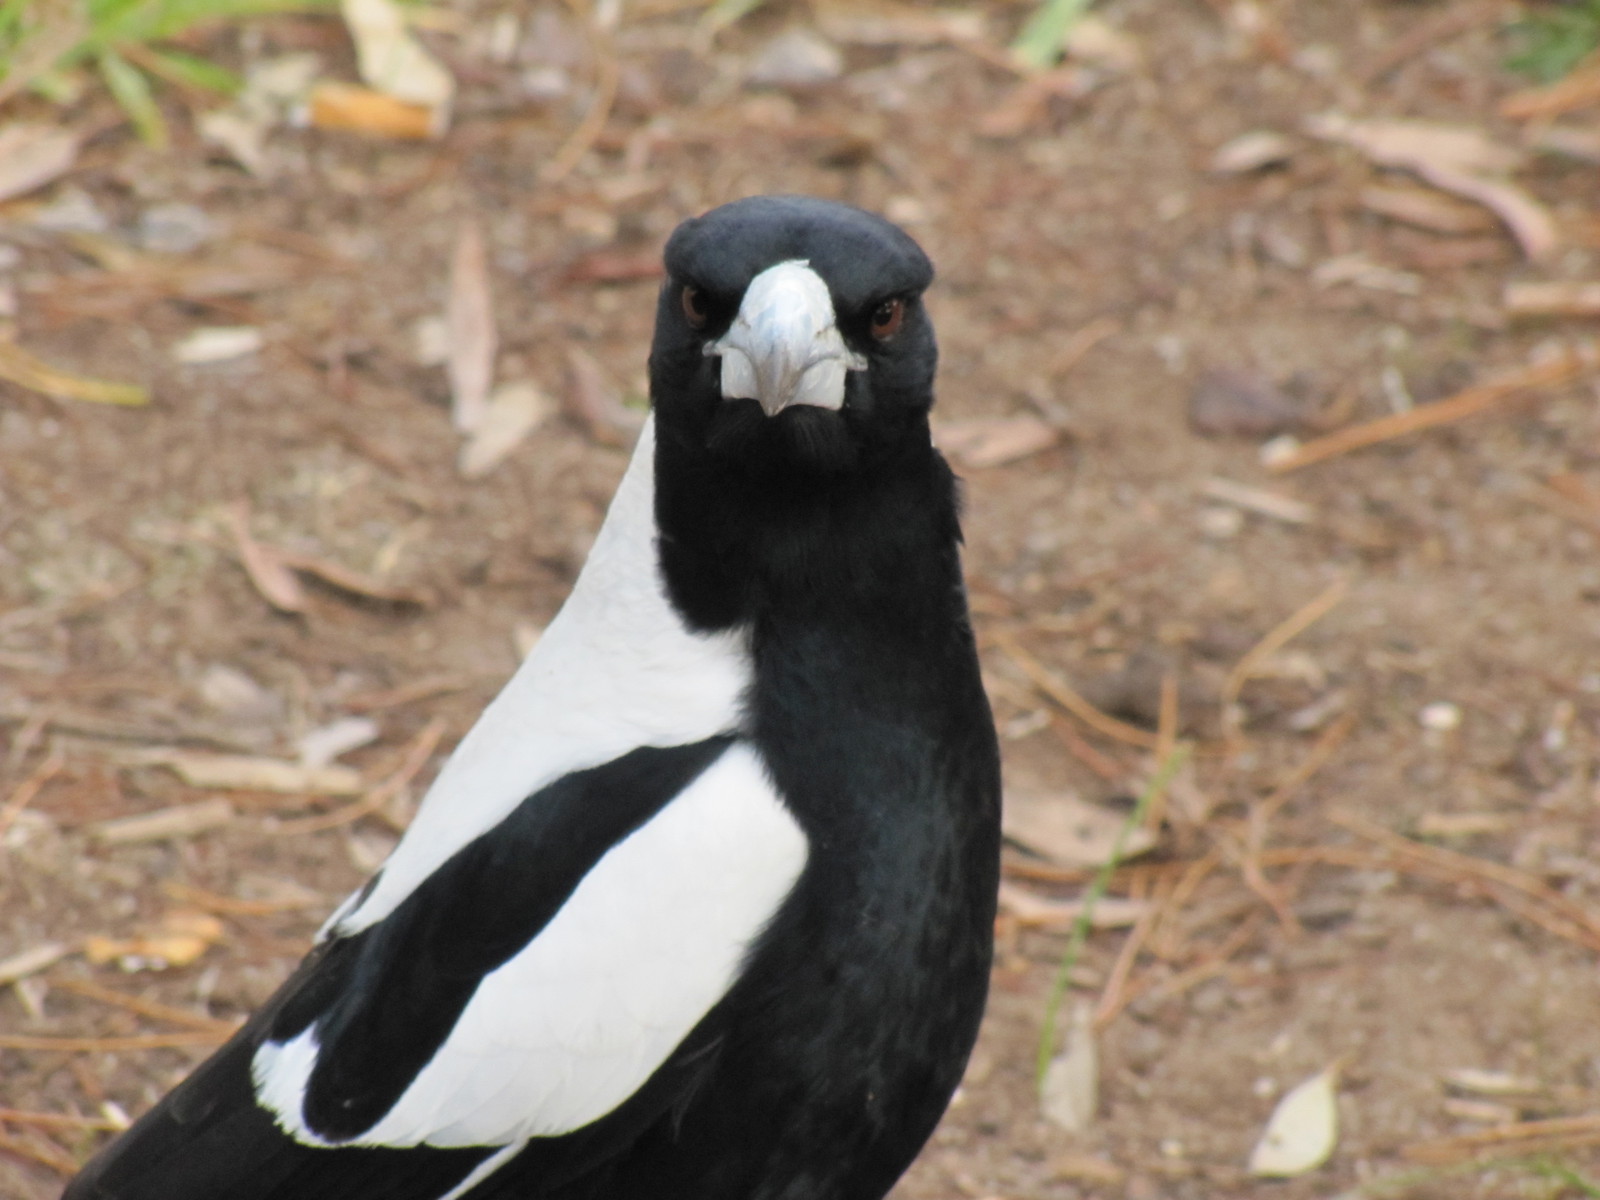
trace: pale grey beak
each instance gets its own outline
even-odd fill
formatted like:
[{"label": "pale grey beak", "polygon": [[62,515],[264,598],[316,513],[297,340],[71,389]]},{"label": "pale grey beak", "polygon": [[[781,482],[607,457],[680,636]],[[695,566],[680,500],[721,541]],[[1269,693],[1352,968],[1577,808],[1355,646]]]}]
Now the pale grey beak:
[{"label": "pale grey beak", "polygon": [[836,325],[836,317],[828,287],[805,260],[793,260],[770,267],[750,282],[733,326],[720,340],[707,344],[705,354],[722,357],[721,386],[724,399],[755,398],[769,417],[791,404],[808,404],[838,411],[843,406],[846,371],[867,369],[867,358],[847,348]]}]

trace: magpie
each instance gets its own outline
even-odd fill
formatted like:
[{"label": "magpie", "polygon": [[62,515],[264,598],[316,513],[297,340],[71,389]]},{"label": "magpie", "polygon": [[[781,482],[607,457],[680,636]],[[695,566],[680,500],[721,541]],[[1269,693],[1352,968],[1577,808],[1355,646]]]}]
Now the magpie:
[{"label": "magpie", "polygon": [[375,876],[331,915],[304,963],[230,1041],[86,1166],[65,1194],[78,1200],[879,1200],[919,1152],[953,1095],[978,1030],[990,968],[999,854],[999,756],[962,586],[956,480],[929,437],[937,347],[923,299],[933,267],[911,237],[876,214],[815,198],[759,195],[684,222],[668,240],[649,368],[653,410],[572,594],[525,662],[446,763],[402,840]]}]

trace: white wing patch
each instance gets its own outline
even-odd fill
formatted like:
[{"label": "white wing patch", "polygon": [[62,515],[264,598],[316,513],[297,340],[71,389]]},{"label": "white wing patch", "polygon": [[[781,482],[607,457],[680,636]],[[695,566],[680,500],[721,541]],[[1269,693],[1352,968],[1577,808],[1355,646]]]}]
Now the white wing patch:
[{"label": "white wing patch", "polygon": [[[792,889],[807,860],[808,840],[778,795],[755,749],[738,742],[657,815],[605,854],[534,942],[482,981],[448,1038],[387,1115],[349,1146],[502,1146],[571,1131],[610,1113],[636,1091],[737,980],[746,953]],[[258,1098],[285,1131],[304,1143],[329,1145],[305,1126],[301,1104],[318,1052],[313,1027],[287,1043],[264,1043],[252,1063]]]},{"label": "white wing patch", "polygon": [[640,746],[684,745],[738,729],[752,670],[744,631],[702,636],[688,630],[666,596],[659,569],[654,514],[654,417],[646,425],[592,551],[567,601],[527,659],[449,759],[368,896],[349,898],[327,921],[320,936],[352,934],[383,919],[454,852],[497,823],[529,795],[561,776],[608,762]]}]

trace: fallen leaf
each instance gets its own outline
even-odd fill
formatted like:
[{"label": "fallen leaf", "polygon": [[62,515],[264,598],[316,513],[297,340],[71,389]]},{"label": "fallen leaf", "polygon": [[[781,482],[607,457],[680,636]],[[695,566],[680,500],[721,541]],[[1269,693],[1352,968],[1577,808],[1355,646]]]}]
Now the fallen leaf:
[{"label": "fallen leaf", "polygon": [[1287,1178],[1303,1175],[1323,1165],[1336,1147],[1338,1136],[1338,1108],[1336,1092],[1338,1065],[1334,1064],[1294,1088],[1283,1096],[1269,1119],[1265,1132],[1251,1154],[1248,1166],[1252,1176]]},{"label": "fallen leaf", "polygon": [[458,431],[470,434],[477,430],[486,417],[498,343],[485,245],[480,225],[468,219],[459,230],[451,265],[447,318],[448,354],[447,368],[452,394],[454,424]]},{"label": "fallen leaf", "polygon": [[1503,296],[1503,304],[1507,313],[1516,316],[1574,316],[1585,317],[1600,316],[1600,282],[1565,280],[1560,281],[1516,282],[1506,285]]},{"label": "fallen leaf", "polygon": [[0,960],[0,987],[8,986],[46,969],[72,953],[72,947],[64,943],[51,942],[42,944]]},{"label": "fallen leaf", "polygon": [[566,392],[568,413],[582,425],[593,439],[607,445],[626,447],[632,445],[644,423],[645,414],[624,404],[607,380],[603,371],[595,359],[578,345],[569,345],[570,389]]},{"label": "fallen leaf", "polygon": [[1098,1051],[1090,1005],[1080,1000],[1074,1004],[1068,1022],[1063,1049],[1051,1060],[1040,1086],[1041,1109],[1047,1118],[1070,1133],[1084,1132],[1091,1125],[1098,1108],[1099,1072]]},{"label": "fallen leaf", "polygon": [[308,119],[313,128],[349,131],[377,137],[417,140],[436,137],[441,133],[434,110],[397,99],[384,93],[356,85],[332,81],[321,81],[313,87],[308,98]]},{"label": "fallen leaf", "polygon": [[1217,174],[1243,174],[1282,164],[1292,157],[1297,147],[1295,142],[1281,133],[1265,130],[1256,130],[1236,136],[1217,149],[1210,162],[1209,169]]},{"label": "fallen leaf", "polygon": [[[999,889],[999,908],[1023,926],[1063,930],[1072,926],[1082,917],[1084,906],[1081,900],[1061,900],[1045,896],[1009,882],[1002,882]],[[1094,905],[1090,914],[1090,926],[1095,929],[1127,928],[1135,924],[1148,908],[1147,902],[1120,897],[1103,896]]]},{"label": "fallen leaf", "polygon": [[554,407],[542,391],[530,381],[517,381],[500,386],[489,399],[483,419],[461,448],[457,464],[463,478],[474,479],[487,475],[508,456],[523,439],[547,419]]},{"label": "fallen leaf", "polygon": [[[1068,794],[1041,794],[1007,790],[1003,804],[1003,834],[1009,840],[1044,859],[1065,867],[1097,867],[1108,861],[1125,822],[1123,816],[1095,806]],[[1129,859],[1147,852],[1155,845],[1155,835],[1143,827],[1130,830],[1123,841],[1122,858]]]},{"label": "fallen leaf", "polygon": [[220,326],[198,328],[176,344],[172,352],[175,360],[186,365],[199,365],[221,363],[255,354],[261,349],[265,339],[260,329],[247,326]]},{"label": "fallen leaf", "polygon": [[56,126],[29,122],[16,122],[0,128],[0,203],[24,195],[55,180],[67,172],[75,162],[80,146],[79,137]]},{"label": "fallen leaf", "polygon": [[369,86],[398,100],[432,110],[436,113],[447,113],[455,88],[453,77],[410,33],[400,8],[391,0],[342,0],[341,10],[357,50],[359,74]]},{"label": "fallen leaf", "polygon": [[1360,197],[1362,208],[1397,221],[1434,232],[1459,235],[1485,232],[1496,227],[1495,218],[1480,207],[1454,201],[1422,188],[1373,185],[1362,190]]},{"label": "fallen leaf", "polygon": [[310,554],[274,547],[273,552],[282,563],[296,571],[312,576],[337,591],[379,603],[429,608],[436,598],[425,589],[396,584]]},{"label": "fallen leaf", "polygon": [[310,768],[319,768],[327,766],[343,755],[377,740],[380,732],[376,722],[367,717],[347,716],[316,728],[304,734],[297,740],[296,747],[301,765]]},{"label": "fallen leaf", "polygon": [[746,72],[746,82],[754,86],[803,90],[817,87],[839,78],[844,72],[844,56],[834,44],[814,31],[801,27],[794,27],[774,37],[754,55]]},{"label": "fallen leaf", "polygon": [[117,939],[96,935],[86,938],[83,947],[85,956],[91,964],[102,965],[115,961],[125,970],[159,970],[189,965],[198,959],[225,934],[225,927],[217,917],[207,913],[185,910],[177,910],[164,915],[155,928],[146,934],[127,939]]},{"label": "fallen leaf", "polygon": [[275,608],[285,613],[304,613],[309,605],[299,581],[278,551],[255,540],[249,529],[249,509],[243,501],[229,507],[227,515],[241,564],[258,592]]},{"label": "fallen leaf", "polygon": [[1480,1095],[1499,1096],[1535,1094],[1543,1090],[1537,1079],[1515,1075],[1509,1072],[1474,1068],[1461,1068],[1444,1072],[1441,1078],[1446,1085],[1461,1091]]},{"label": "fallen leaf", "polygon": [[73,374],[49,365],[13,343],[0,341],[0,378],[22,387],[53,397],[133,407],[148,404],[150,397],[149,391],[141,386],[109,382]]},{"label": "fallen leaf", "polygon": [[1560,245],[1555,222],[1546,208],[1524,190],[1501,177],[1522,163],[1522,153],[1495,143],[1479,129],[1417,121],[1373,119],[1361,122],[1336,113],[1319,115],[1306,121],[1312,135],[1352,146],[1378,165],[1411,171],[1435,187],[1480,204],[1500,218],[1532,261],[1547,259]]},{"label": "fallen leaf", "polygon": [[937,444],[959,467],[974,470],[1000,466],[1031,456],[1057,444],[1063,435],[1056,427],[1038,417],[1025,416],[1008,418],[983,418],[941,423],[935,433]]},{"label": "fallen leaf", "polygon": [[132,816],[99,822],[90,828],[91,835],[105,844],[131,844],[188,837],[226,826],[235,818],[233,806],[225,799],[215,798],[197,803],[169,807]]},{"label": "fallen leaf", "polygon": [[365,786],[361,773],[349,767],[334,765],[312,767],[273,758],[165,750],[159,748],[130,756],[125,761],[142,762],[169,767],[189,786],[222,790],[262,791],[301,795],[353,795],[362,792]]}]

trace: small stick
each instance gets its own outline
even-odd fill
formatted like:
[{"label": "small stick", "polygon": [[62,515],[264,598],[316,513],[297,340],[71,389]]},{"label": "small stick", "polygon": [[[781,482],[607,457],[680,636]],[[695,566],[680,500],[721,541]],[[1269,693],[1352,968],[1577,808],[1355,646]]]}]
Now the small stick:
[{"label": "small stick", "polygon": [[1338,455],[1473,416],[1513,396],[1534,388],[1553,387],[1579,377],[1590,365],[1578,354],[1568,353],[1549,361],[1538,363],[1466,389],[1449,398],[1417,406],[1409,410],[1354,425],[1312,440],[1267,466],[1272,473],[1281,474]]},{"label": "small stick", "polygon": [[280,823],[272,831],[275,836],[296,836],[326,831],[353,822],[378,811],[403,789],[428,761],[445,731],[446,725],[442,718],[434,718],[419,734],[408,749],[400,766],[391,776],[374,787],[359,800],[325,814]]},{"label": "small stick", "polygon": [[1264,918],[1262,913],[1258,910],[1251,913],[1216,950],[1199,963],[1153,986],[1156,993],[1162,996],[1176,996],[1226,970],[1232,957],[1240,951],[1256,933]]},{"label": "small stick", "polygon": [[64,761],[58,753],[52,752],[14,791],[0,810],[0,845],[3,845],[5,837],[11,826],[43,787],[64,767]]},{"label": "small stick", "polygon": [[194,1030],[178,1032],[105,1037],[43,1036],[0,1034],[0,1048],[23,1051],[58,1051],[70,1053],[111,1053],[185,1047],[213,1047],[227,1040],[231,1033],[220,1030],[213,1031]]},{"label": "small stick", "polygon": [[1072,333],[1061,350],[1047,368],[1047,374],[1053,378],[1064,375],[1079,363],[1093,348],[1106,339],[1122,332],[1122,322],[1110,316],[1101,316],[1089,322]]},{"label": "small stick", "polygon": [[616,54],[599,32],[591,26],[589,30],[589,39],[597,64],[597,78],[594,96],[582,119],[543,170],[539,172],[539,182],[553,185],[565,178],[591,149],[600,136],[611,114],[618,92],[620,69]]},{"label": "small stick", "polygon": [[217,893],[175,880],[163,881],[162,891],[174,900],[213,912],[233,916],[262,916],[318,906],[322,898],[311,895],[280,900],[249,900]]},{"label": "small stick", "polygon": [[1052,714],[1051,728],[1061,740],[1069,752],[1091,771],[1107,782],[1119,785],[1126,781],[1128,772],[1120,763],[1101,752],[1083,738],[1072,724],[1059,714]]},{"label": "small stick", "polygon": [[1095,730],[1111,738],[1144,748],[1154,748],[1157,740],[1154,734],[1111,717],[1099,710],[1025,650],[1010,631],[996,629],[990,634],[993,641],[1034,683],[1038,689],[1068,712]]},{"label": "small stick", "polygon": [[1232,728],[1235,718],[1232,714],[1243,685],[1265,660],[1332,610],[1343,598],[1348,589],[1348,579],[1341,576],[1314,598],[1269,632],[1242,657],[1228,676],[1221,693],[1221,708],[1224,722],[1230,727],[1230,735],[1238,732]]},{"label": "small stick", "polygon": [[1093,1018],[1095,1030],[1102,1032],[1121,1011],[1130,998],[1127,991],[1129,977],[1156,921],[1175,885],[1168,877],[1163,877],[1156,882],[1155,895],[1151,902],[1141,913],[1120,950],[1103,990]]},{"label": "small stick", "polygon": [[[1176,746],[1179,723],[1178,699],[1179,695],[1176,675],[1169,672],[1163,676],[1160,688],[1157,732],[1154,758],[1157,764],[1169,761]],[[1165,819],[1169,789],[1162,790],[1151,804],[1145,820],[1145,828],[1158,835]]]},{"label": "small stick", "polygon": [[0,1152],[8,1153],[46,1166],[65,1176],[71,1176],[79,1170],[79,1164],[55,1143],[42,1136],[24,1139],[0,1132]]},{"label": "small stick", "polygon": [[117,1123],[103,1117],[86,1117],[73,1114],[40,1112],[6,1108],[0,1108],[0,1124],[29,1125],[41,1128],[81,1129],[96,1130],[113,1130],[119,1128]]},{"label": "small stick", "polygon": [[54,986],[90,999],[158,1020],[194,1029],[230,1034],[236,1026],[232,1023],[107,988],[85,980],[61,979],[54,981]]},{"label": "small stick", "polygon": [[1600,1143],[1600,1113],[1529,1121],[1497,1127],[1462,1135],[1413,1143],[1402,1148],[1404,1156],[1415,1161],[1443,1163],[1493,1152],[1524,1153],[1532,1149],[1563,1149]]}]

